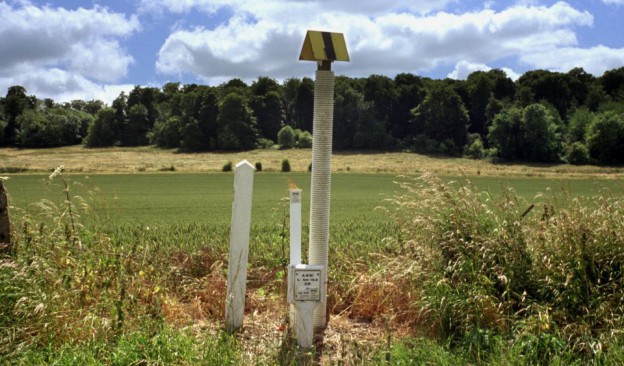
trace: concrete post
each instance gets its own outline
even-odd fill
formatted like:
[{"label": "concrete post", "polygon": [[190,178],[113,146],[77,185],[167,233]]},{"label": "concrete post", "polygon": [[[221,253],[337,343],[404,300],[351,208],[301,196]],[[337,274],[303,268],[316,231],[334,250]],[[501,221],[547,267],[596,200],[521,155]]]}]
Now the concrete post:
[{"label": "concrete post", "polygon": [[233,198],[228,269],[226,304],[225,314],[226,318],[226,331],[235,332],[243,326],[247,271],[251,218],[253,187],[253,175],[255,168],[245,159],[235,166],[234,189],[234,198]]}]

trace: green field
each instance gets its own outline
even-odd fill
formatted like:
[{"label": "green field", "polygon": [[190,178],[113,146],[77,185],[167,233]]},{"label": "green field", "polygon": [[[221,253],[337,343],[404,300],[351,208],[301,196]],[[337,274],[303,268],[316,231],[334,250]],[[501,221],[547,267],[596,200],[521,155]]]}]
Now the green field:
[{"label": "green field", "polygon": [[[96,194],[95,203],[105,206],[110,225],[137,223],[147,225],[196,223],[218,225],[229,224],[233,189],[233,174],[217,173],[193,174],[182,173],[158,174],[69,175],[72,196],[77,195],[87,198]],[[375,207],[383,204],[383,200],[392,196],[399,189],[395,182],[403,179],[394,175],[380,174],[334,174],[332,178],[331,207],[332,221],[339,222],[354,220],[383,220],[385,215],[375,212]],[[605,190],[616,196],[624,195],[624,182],[612,179],[568,179],[472,177],[468,178],[446,177],[448,181],[453,180],[463,183],[468,179],[480,190],[496,196],[505,188],[510,187],[530,204],[538,193],[561,195],[564,191],[575,197],[590,197]],[[289,180],[304,190],[303,221],[307,223],[309,211],[309,199],[310,175],[305,173],[257,173],[254,179],[253,222],[267,224],[276,216],[274,211],[283,205],[282,199],[288,197]],[[62,190],[59,181],[49,182],[47,175],[13,175],[6,184],[11,195],[12,205],[36,213],[37,209],[31,205],[44,198],[57,202],[63,202]]]}]

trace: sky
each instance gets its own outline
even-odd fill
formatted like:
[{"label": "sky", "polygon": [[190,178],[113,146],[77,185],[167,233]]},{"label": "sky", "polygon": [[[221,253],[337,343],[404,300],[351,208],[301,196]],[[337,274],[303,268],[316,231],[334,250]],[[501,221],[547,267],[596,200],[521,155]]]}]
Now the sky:
[{"label": "sky", "polygon": [[364,77],[374,74],[393,76],[406,72],[437,79],[444,78],[464,79],[473,71],[500,68],[515,80],[526,71],[538,69],[566,72],[577,66],[598,77],[608,70],[624,66],[624,0],[577,0],[557,1],[535,0],[500,1],[452,0],[60,0],[0,0],[0,96],[12,85],[23,85],[29,94],[61,102],[77,99],[99,99],[109,103],[123,91],[130,91],[135,85],[159,87],[169,82],[217,85],[236,77],[250,84],[260,76],[268,76],[280,81],[293,77],[314,77],[315,63],[297,60],[307,29],[344,33],[351,62],[335,62],[333,68],[337,75]]}]

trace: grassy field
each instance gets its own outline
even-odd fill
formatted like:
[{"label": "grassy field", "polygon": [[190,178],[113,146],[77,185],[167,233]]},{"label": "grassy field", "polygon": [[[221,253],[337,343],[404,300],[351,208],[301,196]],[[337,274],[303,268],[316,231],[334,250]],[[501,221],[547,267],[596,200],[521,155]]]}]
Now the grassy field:
[{"label": "grassy field", "polygon": [[[74,174],[67,176],[72,185],[72,194],[87,198],[95,195],[105,209],[103,214],[107,214],[111,224],[134,223],[153,225],[164,223],[210,223],[216,225],[229,224],[232,198],[233,173],[177,173],[99,174],[92,175]],[[332,220],[383,220],[383,214],[375,212],[375,208],[398,190],[397,182],[405,179],[392,174],[337,173],[332,176]],[[445,177],[446,180],[462,183],[469,181],[481,191],[497,196],[505,189],[510,187],[530,205],[538,194],[559,196],[565,192],[575,197],[592,196],[605,189],[614,195],[624,195],[624,183],[619,179],[593,178],[558,179],[554,178],[492,177]],[[253,222],[266,224],[274,217],[274,210],[282,206],[281,199],[288,197],[289,181],[297,184],[304,191],[303,221],[308,222],[310,173],[275,173],[261,172],[254,175]],[[58,182],[49,182],[48,175],[20,174],[12,176],[7,182],[13,205],[19,208],[37,210],[32,204],[42,199],[47,199],[60,202],[63,198]]]},{"label": "grassy field", "polygon": [[[596,295],[590,304],[592,316],[567,313],[586,292],[573,293],[558,282],[586,283],[565,278],[588,260],[586,251],[566,246],[580,234],[593,244],[590,254],[601,274],[620,267],[623,183],[622,168],[508,165],[462,159],[438,159],[411,154],[335,154],[333,168],[330,243],[330,322],[323,344],[313,353],[298,352],[282,329],[286,315],[284,265],[288,257],[287,198],[289,182],[295,182],[304,192],[303,225],[305,244],[309,209],[309,150],[275,151],[266,150],[231,154],[183,154],[149,148],[127,149],[88,149],[75,147],[43,150],[0,150],[0,170],[10,177],[5,183],[10,193],[17,246],[14,257],[0,257],[0,356],[20,364],[219,364],[230,363],[277,364],[341,363],[346,364],[423,364],[584,364],[588,362],[614,364],[624,360],[624,346],[605,335],[621,333],[622,307],[612,300],[619,296],[621,273],[614,271],[607,283],[583,290]],[[246,326],[242,335],[231,337],[221,331],[233,174],[219,172],[223,163],[245,159],[262,162],[266,171],[255,173],[252,237]],[[556,281],[524,290],[524,259],[535,256],[533,272]],[[440,183],[427,178],[408,190],[395,182],[412,182],[399,174],[418,175],[429,170],[442,178]],[[478,243],[477,251],[448,257],[449,244],[469,248]],[[63,164],[68,172],[51,180],[43,173]],[[72,218],[65,202],[62,179],[70,184]],[[290,159],[294,173],[277,173],[282,158]],[[454,318],[453,329],[435,319]],[[500,278],[505,278],[507,291],[499,294]],[[530,303],[520,301],[522,291],[529,291]],[[543,239],[562,246],[544,249]],[[533,203],[537,207],[525,217],[521,214]],[[553,266],[540,267],[545,258],[552,258]]]},{"label": "grassy field", "polygon": [[[259,150],[231,153],[182,153],[150,147],[89,149],[82,146],[73,146],[50,149],[20,149],[0,148],[0,174],[13,171],[38,172],[50,172],[62,164],[68,173],[130,173],[168,171],[173,167],[177,172],[218,172],[227,161],[236,162],[246,159],[252,163],[261,162],[265,171],[279,171],[282,159],[289,159],[294,172],[306,172],[311,160],[311,149],[275,150]],[[332,171],[340,172],[402,174],[413,175],[426,171],[445,176],[502,176],[556,178],[624,178],[624,167],[609,167],[531,164],[506,164],[460,158],[434,157],[410,153],[394,152],[389,153],[338,151],[332,157]]]}]

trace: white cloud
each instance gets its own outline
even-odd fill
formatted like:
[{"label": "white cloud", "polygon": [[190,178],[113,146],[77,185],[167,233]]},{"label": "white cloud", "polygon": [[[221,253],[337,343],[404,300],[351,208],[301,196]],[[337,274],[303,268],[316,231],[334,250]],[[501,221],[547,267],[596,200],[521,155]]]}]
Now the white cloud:
[{"label": "white cloud", "polygon": [[141,0],[139,7],[140,11],[160,13],[166,11],[179,14],[195,10],[203,11],[207,13],[213,13],[222,8],[229,8],[248,13],[267,19],[280,20],[278,19],[293,21],[293,18],[284,18],[285,14],[296,15],[296,19],[303,21],[309,18],[311,14],[317,14],[321,12],[343,12],[353,14],[361,14],[372,16],[389,12],[410,12],[420,14],[425,14],[435,11],[444,9],[450,4],[459,2],[459,0],[387,0],[383,1],[375,0],[345,1],[325,0]]},{"label": "white cloud", "polygon": [[521,61],[536,68],[545,69],[556,71],[566,72],[576,67],[582,67],[584,70],[597,76],[601,75],[607,70],[622,67],[624,64],[624,48],[615,49],[600,45],[598,46],[586,49],[574,47],[567,47],[548,50],[544,52],[527,54],[521,57]]},{"label": "white cloud", "polygon": [[127,93],[133,89],[135,85],[125,84],[115,85],[99,84],[92,81],[79,74],[70,72],[56,68],[42,69],[40,68],[26,69],[22,74],[16,76],[0,77],[0,85],[8,87],[14,85],[20,85],[25,86],[29,95],[36,95],[39,99],[51,98],[58,102],[64,102],[76,99],[88,100],[97,99],[109,104],[123,91]]},{"label": "white cloud", "polygon": [[465,61],[459,61],[456,65],[454,70],[446,76],[449,78],[457,80],[465,80],[468,76],[470,74],[476,71],[488,71],[492,68],[484,64],[472,63]]},{"label": "white cloud", "polygon": [[[323,29],[344,32],[352,62],[348,66],[350,76],[365,76],[375,73],[394,74],[402,72],[425,72],[441,65],[458,65],[459,61],[471,65],[485,65],[504,58],[518,58],[525,54],[538,54],[543,51],[565,47],[575,47],[578,43],[574,28],[580,26],[592,26],[593,18],[589,12],[577,10],[563,1],[550,6],[517,5],[498,12],[485,8],[478,11],[456,14],[440,11],[436,13],[416,13],[413,8],[420,6],[424,8],[434,2],[393,1],[384,11],[367,15],[358,10],[361,3],[362,8],[380,6],[380,2],[340,2],[343,9],[325,11],[321,7],[330,5],[322,1],[271,1],[262,6],[256,1],[242,1],[229,2],[235,15],[225,23],[213,29],[178,29],[173,31],[160,50],[157,65],[159,72],[170,74],[194,74],[209,82],[230,77],[253,78],[261,74],[278,78],[311,73],[314,67],[296,61],[306,29]],[[185,1],[186,9],[210,5],[213,11],[219,7],[218,1],[197,1]],[[168,6],[169,0],[160,0],[160,6]],[[388,11],[404,7],[410,11]],[[179,9],[171,5],[170,10]]]},{"label": "white cloud", "polygon": [[[133,59],[120,45],[120,39],[129,36],[141,27],[137,18],[111,12],[105,8],[96,6],[92,9],[79,8],[74,10],[45,6],[39,7],[24,1],[14,7],[3,1],[0,5],[0,60],[0,91],[12,85],[23,85],[29,92],[49,96],[60,99],[70,96],[83,99],[104,95],[107,89],[118,87],[97,85],[93,82],[107,83],[116,82],[125,76]],[[48,93],[54,89],[59,94]]]}]

